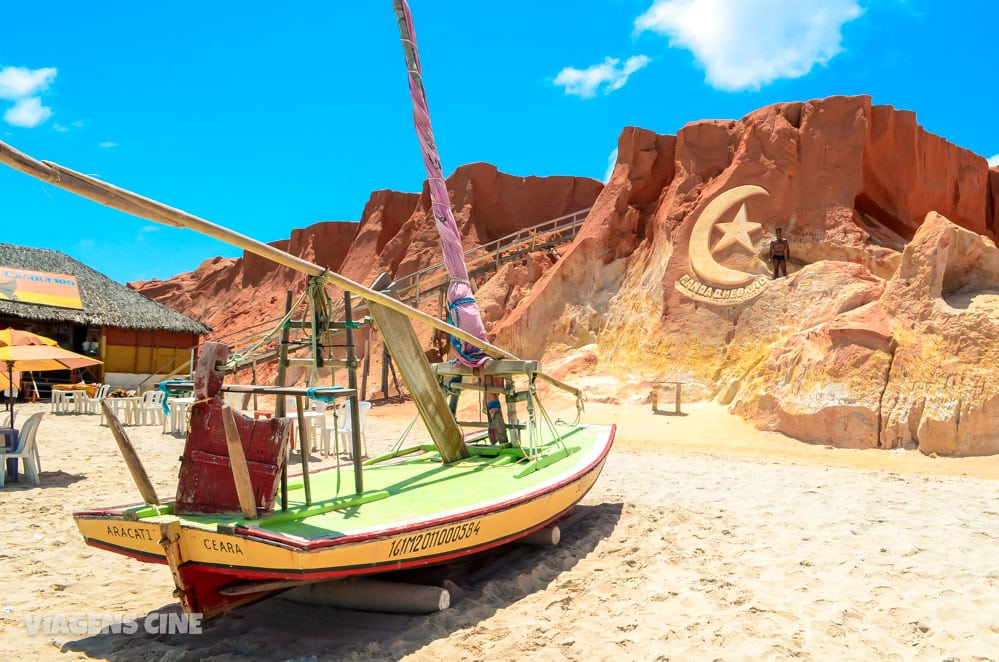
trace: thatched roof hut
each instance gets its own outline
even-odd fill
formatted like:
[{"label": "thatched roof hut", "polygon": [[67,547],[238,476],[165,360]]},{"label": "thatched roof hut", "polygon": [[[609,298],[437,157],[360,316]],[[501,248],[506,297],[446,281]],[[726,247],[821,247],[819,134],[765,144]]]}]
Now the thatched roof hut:
[{"label": "thatched roof hut", "polygon": [[0,325],[27,329],[54,339],[65,348],[99,358],[103,363],[80,376],[49,371],[32,379],[34,391],[44,396],[50,384],[65,382],[67,378],[100,381],[127,388],[145,388],[167,376],[190,371],[201,336],[212,331],[209,327],[134,291],[61,252],[0,243]]},{"label": "thatched roof hut", "polygon": [[66,254],[54,250],[33,248],[0,243],[0,266],[74,275],[83,305],[82,310],[0,299],[0,317],[12,317],[41,322],[62,322],[94,327],[111,327],[130,330],[157,331],[203,335],[211,331],[209,327],[148,298],[116,282]]}]

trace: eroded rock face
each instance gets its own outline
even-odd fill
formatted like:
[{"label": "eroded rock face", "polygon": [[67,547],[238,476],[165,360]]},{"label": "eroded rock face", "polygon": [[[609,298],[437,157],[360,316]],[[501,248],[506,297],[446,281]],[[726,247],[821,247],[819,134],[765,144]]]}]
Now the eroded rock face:
[{"label": "eroded rock face", "polygon": [[889,282],[881,301],[891,320],[892,333],[898,345],[883,402],[882,446],[917,443],[921,451],[950,455],[977,455],[999,453],[999,387],[993,373],[999,354],[999,252],[991,240],[950,223],[939,214],[931,213],[906,249],[899,272]]},{"label": "eroded rock face", "polygon": [[[441,261],[440,243],[430,209],[429,190],[425,187],[421,194],[380,191],[373,192],[359,222],[323,222],[293,232],[291,238],[273,243],[277,248],[335,271],[356,282],[369,286],[383,272],[397,279]],[[231,342],[252,327],[265,325],[283,316],[287,290],[300,294],[306,288],[304,275],[248,252],[241,259],[212,258],[193,271],[170,279],[130,283],[132,288],[213,327],[211,338]],[[499,239],[509,233],[590,207],[603,187],[599,181],[577,177],[517,177],[501,173],[491,164],[472,164],[458,168],[447,182],[465,249]],[[484,314],[487,324],[500,318],[518,303],[551,262],[540,254],[528,254],[520,264],[506,264],[499,277],[486,284]],[[373,374],[379,374],[381,347],[375,335]],[[427,313],[438,314],[435,297],[420,303]],[[430,348],[431,330],[418,328],[418,336]],[[256,375],[260,381],[271,379],[274,371],[265,367]],[[364,338],[357,339],[359,355],[363,353]]]},{"label": "eroded rock face", "polygon": [[[523,358],[543,358],[567,380],[586,375],[614,375],[631,385],[666,379],[684,381],[685,397],[717,398],[757,424],[811,442],[858,448],[916,447],[930,454],[979,454],[999,452],[996,391],[985,372],[995,364],[999,289],[994,241],[999,200],[999,168],[989,169],[984,159],[923,131],[912,113],[872,105],[868,97],[837,97],[765,107],[737,121],[696,121],[670,137],[630,126],[620,134],[617,165],[608,184],[577,178],[515,178],[482,163],[459,168],[447,182],[466,247],[488,242],[513,230],[593,205],[582,230],[556,263],[531,254],[481,285],[480,304],[494,342]],[[441,259],[426,189],[420,194],[374,192],[337,271],[366,284],[385,271],[398,278]],[[210,311],[218,293],[247,288],[247,302],[205,321],[217,328],[244,325],[251,319],[250,302],[272,319],[283,305],[285,288],[301,289],[294,277],[249,255],[241,261],[208,261],[196,271],[164,283],[140,283],[142,291],[183,311]],[[790,241],[789,277],[771,281],[768,248],[778,226]],[[328,240],[302,235],[288,241],[289,249],[318,256]],[[419,331],[428,348],[431,334]]]},{"label": "eroded rock face", "polygon": [[[981,455],[999,452],[999,390],[991,373],[999,354],[999,253],[992,241],[956,225],[936,213],[930,213],[904,251],[900,267],[875,300],[842,313],[770,346],[761,360],[740,384],[732,409],[764,427],[781,430],[804,440],[858,448],[919,448],[922,452],[949,455]],[[799,271],[789,282],[802,278],[814,265]]]},{"label": "eroded rock face", "polygon": [[[951,226],[982,252],[995,227],[996,174],[982,158],[921,130],[911,113],[871,105],[868,97],[834,98],[766,107],[738,121],[698,122],[683,128],[675,138],[631,128],[623,132],[615,173],[596,202],[580,236],[558,265],[541,278],[523,305],[495,328],[497,343],[529,357],[556,358],[551,348],[584,348],[597,343],[595,372],[628,375],[630,380],[682,379],[689,397],[716,397],[761,426],[806,440],[856,448],[914,446],[925,452],[966,454],[999,452],[999,434],[973,432],[987,428],[993,393],[974,377],[997,337],[982,319],[973,323],[978,333],[949,341],[946,329],[960,324],[939,312],[915,314],[916,323],[901,314],[921,299],[899,298],[899,269],[928,213],[934,210],[956,222]],[[767,249],[778,226],[791,241],[790,278],[770,282]],[[934,252],[952,273],[988,279],[987,258],[950,259],[951,249]],[[703,219],[716,199],[735,190],[737,201],[705,227]],[[749,285],[740,289],[718,285],[729,272],[748,274]],[[971,384],[952,401],[944,385],[959,380]],[[919,374],[929,387],[909,386],[909,374]],[[924,332],[904,334],[898,330],[913,324]]]},{"label": "eroded rock face", "polygon": [[728,359],[719,381],[721,402],[731,402],[733,410],[763,428],[779,430],[802,440],[820,443],[837,443],[841,439],[854,448],[876,447],[879,441],[878,416],[891,356],[891,337],[877,303],[885,284],[859,264],[825,261],[805,267],[788,278],[775,281],[763,296],[747,306],[726,349]]}]

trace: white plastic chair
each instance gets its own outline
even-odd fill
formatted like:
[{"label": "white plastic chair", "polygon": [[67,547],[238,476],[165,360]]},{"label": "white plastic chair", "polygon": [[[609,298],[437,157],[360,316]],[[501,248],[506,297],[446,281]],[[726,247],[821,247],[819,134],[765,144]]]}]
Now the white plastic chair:
[{"label": "white plastic chair", "polygon": [[167,398],[167,405],[169,413],[163,420],[163,432],[173,434],[177,432],[187,433],[187,412],[195,401],[194,397],[185,396],[183,397],[171,396]]},{"label": "white plastic chair", "polygon": [[157,389],[144,392],[138,406],[137,418],[140,425],[149,425],[158,424],[162,426],[164,422],[163,402],[164,392]]},{"label": "white plastic chair", "polygon": [[76,405],[74,401],[75,395],[73,391],[51,389],[50,408],[51,413],[69,413],[70,409],[76,409]]},{"label": "white plastic chair", "polygon": [[101,384],[98,388],[93,398],[83,396],[82,400],[83,406],[83,413],[94,414],[100,414],[100,401],[105,398],[111,389],[111,385],[107,384]]},{"label": "white plastic chair", "polygon": [[37,429],[44,413],[36,413],[27,419],[21,429],[17,449],[12,452],[6,450],[0,445],[0,488],[4,487],[6,464],[6,459],[22,459],[24,466],[24,473],[26,477],[32,484],[39,486],[41,469],[39,452],[37,448],[36,437]]},{"label": "white plastic chair", "polygon": [[[309,446],[309,450],[316,450],[318,446],[318,436],[325,420],[325,414],[317,409],[316,403],[310,401],[303,412],[303,416],[306,428],[306,436]],[[293,424],[291,428],[292,434],[292,442],[289,446],[289,450],[299,440],[294,427],[298,421],[296,398],[292,396],[285,396],[285,418],[290,419]]]},{"label": "white plastic chair", "polygon": [[[353,460],[352,449],[352,422],[350,411],[349,401],[345,401],[336,406],[336,427],[329,423],[324,426],[322,433],[322,453],[330,455],[330,437],[335,433],[339,435],[341,447]],[[367,413],[372,408],[372,402],[360,401],[358,405],[359,415],[359,424],[358,428],[362,443],[362,451],[365,457],[368,455],[364,430]]]},{"label": "white plastic chair", "polygon": [[246,393],[231,391],[223,391],[221,394],[225,404],[235,411],[246,412],[249,399],[251,395],[250,393]]}]

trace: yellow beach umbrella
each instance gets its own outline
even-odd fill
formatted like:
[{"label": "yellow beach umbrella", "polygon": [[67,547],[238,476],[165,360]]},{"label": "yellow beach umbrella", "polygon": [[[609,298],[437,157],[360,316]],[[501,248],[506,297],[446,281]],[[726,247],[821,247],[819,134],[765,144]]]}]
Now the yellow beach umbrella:
[{"label": "yellow beach umbrella", "polygon": [[[28,332],[4,328],[0,333],[0,385],[0,389],[9,389],[12,383],[16,387],[20,387],[21,372],[33,371],[70,370],[100,364],[99,360],[64,349],[58,346],[54,340]],[[7,344],[11,342],[25,344]],[[10,408],[12,411],[12,398]]]},{"label": "yellow beach umbrella", "polygon": [[4,329],[0,329],[0,346],[27,345],[47,345],[54,346],[58,343],[53,339],[26,331],[9,328]]}]

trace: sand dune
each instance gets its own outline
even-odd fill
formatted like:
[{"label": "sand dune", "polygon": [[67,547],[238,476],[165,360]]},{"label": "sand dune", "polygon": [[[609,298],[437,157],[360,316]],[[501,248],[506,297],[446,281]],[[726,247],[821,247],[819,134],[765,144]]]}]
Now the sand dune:
[{"label": "sand dune", "polygon": [[[46,415],[39,433],[43,461],[42,488],[19,483],[0,491],[0,561],[6,569],[0,611],[4,656],[10,659],[217,660],[376,660],[869,659],[999,659],[999,458],[928,458],[917,453],[828,449],[753,430],[713,404],[686,405],[684,416],[652,415],[647,405],[591,405],[587,419],[619,423],[620,434],[605,471],[554,549],[514,547],[408,578],[449,585],[453,608],[431,616],[398,616],[301,605],[277,598],[235,611],[207,624],[199,635],[72,633],[29,634],[28,622],[84,614],[114,614],[143,621],[178,611],[168,570],[86,547],[70,519],[74,510],[138,499],[108,430],[94,416]],[[128,429],[161,495],[172,495],[183,440],[148,426]],[[413,412],[411,404],[376,407],[368,421],[372,452],[393,444]],[[20,405],[18,421],[47,405]]]}]

